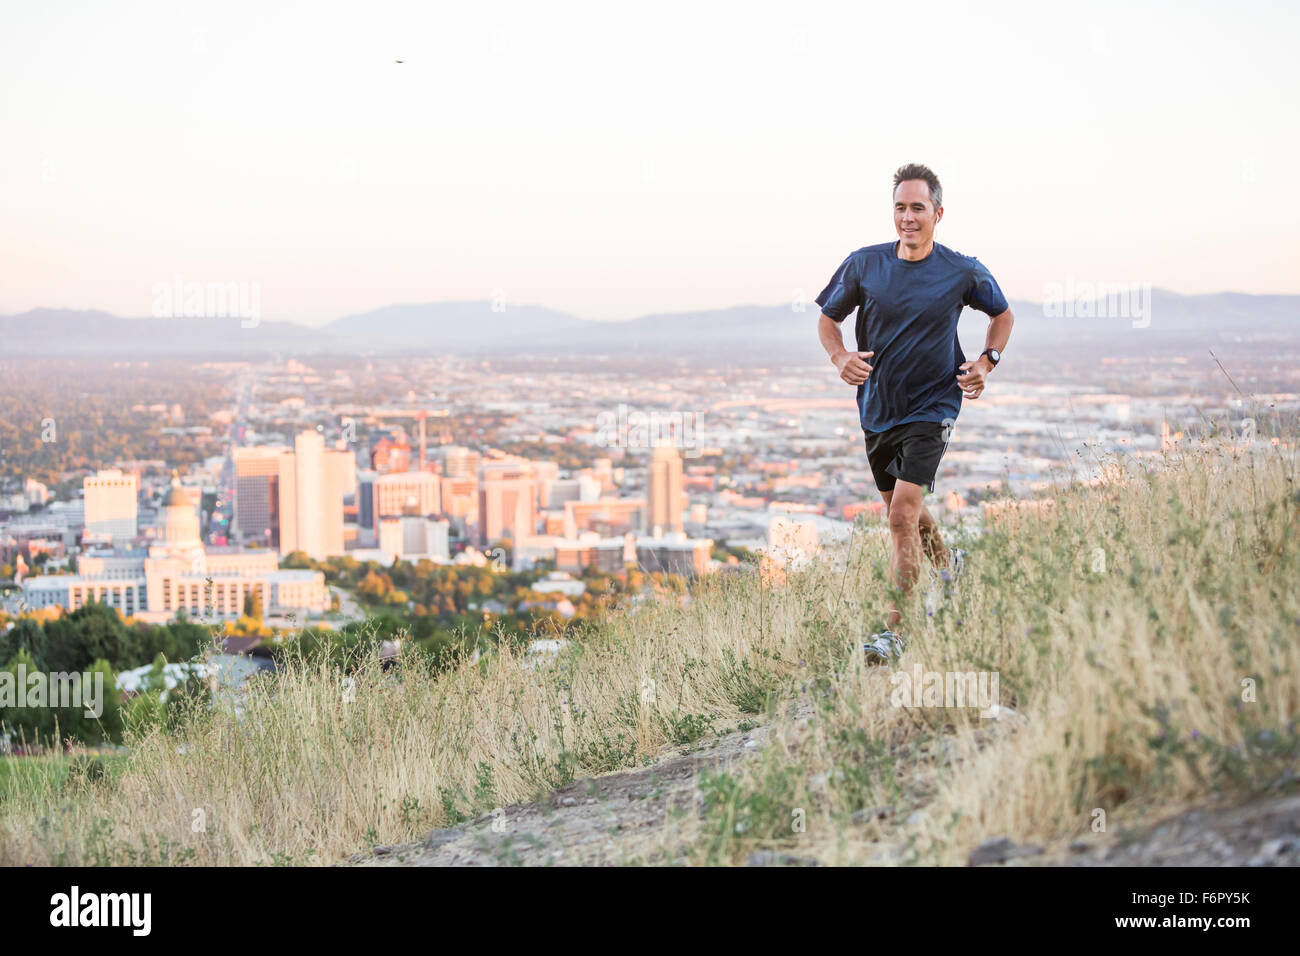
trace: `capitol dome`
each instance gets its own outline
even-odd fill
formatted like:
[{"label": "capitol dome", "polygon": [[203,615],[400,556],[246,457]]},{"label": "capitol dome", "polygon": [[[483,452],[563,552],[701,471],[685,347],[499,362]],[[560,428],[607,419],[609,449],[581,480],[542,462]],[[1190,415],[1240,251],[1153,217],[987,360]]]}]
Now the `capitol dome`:
[{"label": "capitol dome", "polygon": [[199,517],[196,509],[190,502],[184,492],[177,476],[174,472],[171,486],[166,495],[160,512],[159,529],[159,538],[168,545],[180,547],[201,547]]}]

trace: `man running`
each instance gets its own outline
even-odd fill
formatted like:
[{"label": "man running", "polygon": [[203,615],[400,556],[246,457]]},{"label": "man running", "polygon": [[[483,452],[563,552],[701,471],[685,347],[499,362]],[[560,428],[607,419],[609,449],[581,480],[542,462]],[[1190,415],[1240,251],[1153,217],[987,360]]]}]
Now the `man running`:
[{"label": "man running", "polygon": [[[933,233],[943,214],[941,183],[933,171],[924,165],[908,164],[894,173],[893,214],[898,240],[858,249],[847,257],[815,300],[822,310],[818,325],[819,338],[844,382],[857,386],[857,401],[871,473],[886,506],[892,542],[891,578],[906,596],[920,573],[922,550],[937,567],[957,574],[963,555],[945,550],[935,519],[922,504],[924,489],[933,492],[936,472],[964,398],[978,399],[1007,342],[1014,322],[1007,301],[989,271],[976,260],[934,242]],[[984,351],[973,361],[966,361],[957,336],[958,316],[966,305],[990,316]],[[872,635],[865,648],[869,661],[882,664],[902,654],[898,608],[891,604],[885,629]],[[856,308],[856,352],[844,348],[839,324]]]}]

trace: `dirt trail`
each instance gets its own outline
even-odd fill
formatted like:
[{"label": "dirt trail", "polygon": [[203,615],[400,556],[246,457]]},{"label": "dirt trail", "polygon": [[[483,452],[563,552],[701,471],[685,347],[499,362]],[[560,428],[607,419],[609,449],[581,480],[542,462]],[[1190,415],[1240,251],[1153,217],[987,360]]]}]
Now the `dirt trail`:
[{"label": "dirt trail", "polygon": [[[717,737],[686,752],[671,753],[652,766],[577,781],[537,801],[508,807],[453,828],[434,830],[421,842],[376,848],[369,854],[355,854],[346,863],[364,866],[597,865],[685,863],[670,835],[674,815],[695,815],[699,806],[698,778],[703,770],[721,771],[757,754],[767,738],[767,726]],[[1187,866],[1300,865],[1300,794],[1273,794],[1235,806],[1194,808],[1131,831],[1091,835],[1067,846],[1042,847],[1018,845],[1006,839],[990,839],[970,853],[970,865],[1063,866]],[[749,857],[749,865],[810,865],[819,861],[780,853],[756,852]],[[794,706],[792,717],[807,716],[813,708],[805,701]],[[895,858],[887,853],[874,857],[881,862]]]},{"label": "dirt trail", "polygon": [[1040,863],[1050,865],[1121,866],[1300,866],[1300,795],[1279,794],[1262,797],[1236,806],[1190,809],[1100,845],[1085,840],[1075,841],[1063,854],[1043,858]]},{"label": "dirt trail", "polygon": [[722,770],[758,751],[767,733],[765,726],[748,731],[731,733],[706,742],[693,752],[673,754],[651,766],[581,780],[554,791],[546,799],[507,807],[454,828],[433,830],[423,842],[378,848],[370,855],[355,855],[349,862],[364,865],[468,866],[481,865],[585,865],[675,862],[664,858],[660,845],[670,807],[690,813],[696,804],[696,781],[702,769]]}]

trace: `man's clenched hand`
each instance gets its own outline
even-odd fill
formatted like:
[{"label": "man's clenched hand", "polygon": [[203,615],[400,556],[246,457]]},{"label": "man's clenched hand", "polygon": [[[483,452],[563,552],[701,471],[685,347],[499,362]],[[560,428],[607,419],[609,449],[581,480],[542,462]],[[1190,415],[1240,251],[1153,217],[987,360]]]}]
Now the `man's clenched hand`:
[{"label": "man's clenched hand", "polygon": [[842,380],[851,385],[857,386],[864,383],[869,377],[873,367],[864,360],[874,355],[874,351],[861,352],[845,350],[834,357],[833,363],[839,372]]},{"label": "man's clenched hand", "polygon": [[960,365],[957,380],[962,390],[964,397],[971,399],[977,399],[985,388],[987,375],[993,366],[983,355],[975,360],[965,362]]}]

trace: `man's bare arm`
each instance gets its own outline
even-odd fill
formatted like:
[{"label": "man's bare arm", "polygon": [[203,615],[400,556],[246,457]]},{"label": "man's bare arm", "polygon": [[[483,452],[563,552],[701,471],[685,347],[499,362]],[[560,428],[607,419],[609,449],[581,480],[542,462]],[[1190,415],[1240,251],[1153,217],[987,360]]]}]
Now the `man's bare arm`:
[{"label": "man's bare arm", "polygon": [[990,318],[986,338],[985,349],[994,349],[1000,352],[1004,351],[1008,342],[1014,323],[1012,311],[1008,309],[1002,313]]},{"label": "man's bare arm", "polygon": [[[959,368],[964,374],[958,374],[958,381],[966,398],[974,399],[979,397],[985,387],[987,375],[994,367],[987,355],[982,353],[976,360],[964,362]],[[1001,352],[1005,349],[1014,323],[1014,318],[1009,308],[1001,314],[991,317],[986,334],[986,350],[995,349]]]},{"label": "man's bare arm", "polygon": [[856,386],[866,381],[873,367],[864,360],[874,355],[874,352],[859,352],[846,349],[843,344],[840,325],[822,312],[818,324],[818,332],[819,338],[832,363],[840,373],[840,377],[847,383]]}]

